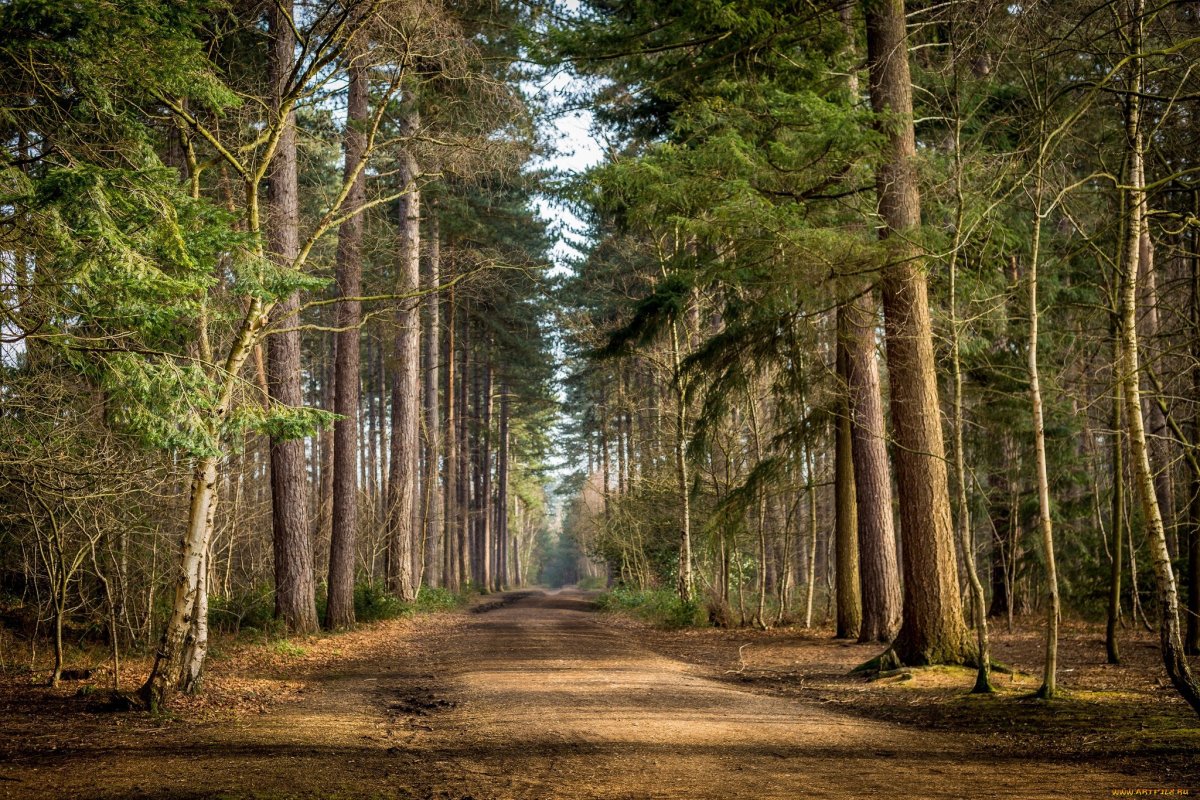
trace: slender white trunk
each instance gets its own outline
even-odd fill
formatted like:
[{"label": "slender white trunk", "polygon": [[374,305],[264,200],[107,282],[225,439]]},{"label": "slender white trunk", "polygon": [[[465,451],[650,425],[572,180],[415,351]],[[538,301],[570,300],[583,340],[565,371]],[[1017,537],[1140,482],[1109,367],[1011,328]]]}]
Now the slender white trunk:
[{"label": "slender white trunk", "polygon": [[1056,690],[1057,644],[1060,607],[1057,573],[1055,563],[1045,438],[1043,406],[1038,367],[1038,267],[1042,221],[1042,159],[1040,154],[1035,170],[1035,187],[1034,222],[1030,262],[1027,278],[1028,292],[1029,336],[1027,363],[1034,428],[1039,514],[1039,528],[1043,542],[1047,587],[1047,624],[1043,683],[1037,694],[1046,699],[1054,698]]}]

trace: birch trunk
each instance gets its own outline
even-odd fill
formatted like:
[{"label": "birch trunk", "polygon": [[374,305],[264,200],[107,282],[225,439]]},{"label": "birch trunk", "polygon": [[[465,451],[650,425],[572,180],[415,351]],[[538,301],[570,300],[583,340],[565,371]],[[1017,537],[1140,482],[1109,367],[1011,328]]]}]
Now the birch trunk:
[{"label": "birch trunk", "polygon": [[1044,699],[1052,699],[1056,693],[1057,647],[1060,604],[1051,514],[1043,405],[1038,360],[1039,313],[1037,288],[1042,222],[1042,164],[1044,153],[1039,153],[1035,173],[1033,234],[1029,269],[1027,277],[1029,332],[1027,364],[1032,415],[1033,419],[1039,516],[1038,524],[1042,539],[1047,585],[1047,623],[1043,682],[1037,694]]},{"label": "birch trunk", "polygon": [[[1127,192],[1125,237],[1123,257],[1124,280],[1121,295],[1122,380],[1126,406],[1126,421],[1135,489],[1142,509],[1160,606],[1159,625],[1161,651],[1167,673],[1176,688],[1193,709],[1200,713],[1200,690],[1192,674],[1184,649],[1180,627],[1177,589],[1149,456],[1141,402],[1137,323],[1138,265],[1142,231],[1145,226],[1146,198],[1139,94],[1142,90],[1144,65],[1136,59],[1132,65],[1131,90],[1126,99]],[[1145,6],[1144,0],[1136,0],[1130,22],[1130,52],[1139,54],[1142,44],[1142,29]]]}]

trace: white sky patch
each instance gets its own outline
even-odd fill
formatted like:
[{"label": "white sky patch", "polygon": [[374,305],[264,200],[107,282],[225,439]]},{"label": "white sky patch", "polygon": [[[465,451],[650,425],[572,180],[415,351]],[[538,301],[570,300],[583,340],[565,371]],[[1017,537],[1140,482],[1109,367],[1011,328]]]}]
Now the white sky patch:
[{"label": "white sky patch", "polygon": [[[599,163],[604,157],[604,147],[594,133],[594,119],[590,110],[570,108],[570,104],[584,87],[584,83],[566,70],[559,70],[543,84],[528,87],[530,93],[543,100],[549,112],[541,123],[543,135],[551,150],[547,157],[535,161],[532,165],[534,169],[549,169],[561,174],[580,173]],[[586,245],[578,233],[583,224],[567,205],[550,195],[540,194],[534,199],[539,214],[550,223],[553,231],[561,236],[552,252],[554,263],[551,274],[560,274],[570,269],[569,262],[579,256]]]}]

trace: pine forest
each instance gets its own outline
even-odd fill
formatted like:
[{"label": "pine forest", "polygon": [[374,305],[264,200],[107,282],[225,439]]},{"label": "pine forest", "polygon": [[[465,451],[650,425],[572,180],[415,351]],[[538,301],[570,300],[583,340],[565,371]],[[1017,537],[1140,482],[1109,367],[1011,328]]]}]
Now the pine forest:
[{"label": "pine forest", "polygon": [[919,798],[1184,796],[1200,790],[1200,2],[1166,0],[0,0],[0,798]]}]

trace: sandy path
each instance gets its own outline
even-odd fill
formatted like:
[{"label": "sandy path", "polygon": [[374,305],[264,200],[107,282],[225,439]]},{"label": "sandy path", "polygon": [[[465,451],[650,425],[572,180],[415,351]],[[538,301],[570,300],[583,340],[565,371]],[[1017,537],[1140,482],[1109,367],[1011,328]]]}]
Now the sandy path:
[{"label": "sandy path", "polygon": [[1108,797],[1114,787],[1128,786],[1129,778],[1046,763],[997,763],[994,756],[970,750],[971,741],[909,730],[840,714],[812,704],[744,692],[700,675],[690,666],[637,647],[604,626],[576,595],[533,596],[474,618],[447,642],[446,657],[452,681],[448,698],[458,704],[412,743],[438,765],[450,797],[499,798],[597,797],[614,798],[854,798],[877,797],[940,798],[984,797],[1025,798]]},{"label": "sandy path", "polygon": [[1049,798],[1110,797],[1114,788],[1130,786],[1130,778],[1058,763],[997,760],[971,737],[936,734],[847,716],[811,703],[746,692],[704,676],[699,669],[641,648],[604,623],[580,594],[519,594],[419,642],[321,676],[302,699],[232,725],[176,726],[129,736],[138,718],[129,717],[121,736],[105,743],[102,730],[59,752],[9,747],[10,759],[0,765],[0,797],[227,797],[231,798],[354,797],[502,800],[508,798]]}]

